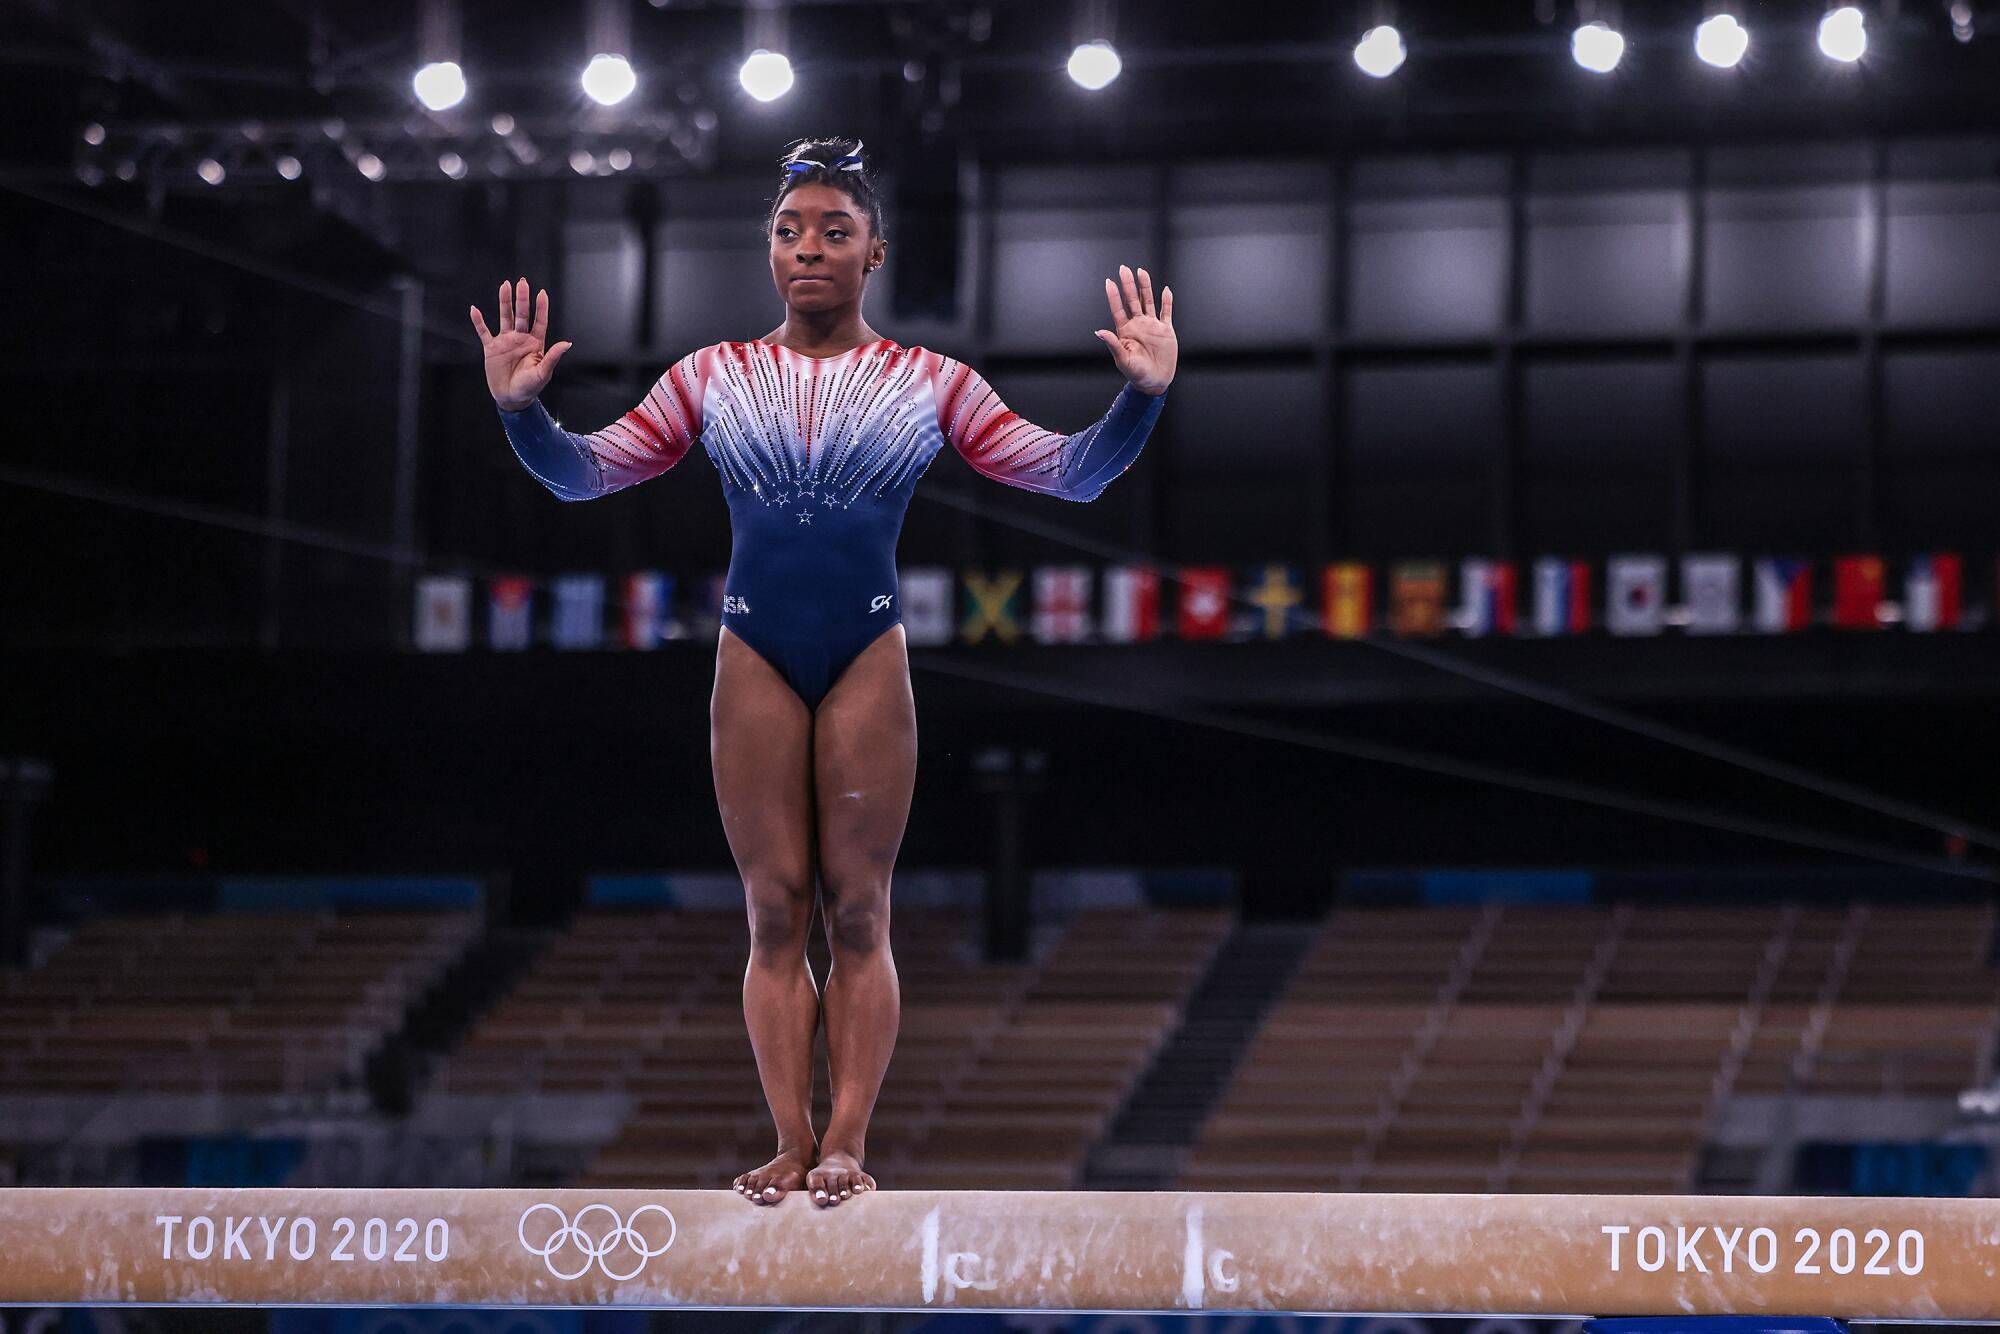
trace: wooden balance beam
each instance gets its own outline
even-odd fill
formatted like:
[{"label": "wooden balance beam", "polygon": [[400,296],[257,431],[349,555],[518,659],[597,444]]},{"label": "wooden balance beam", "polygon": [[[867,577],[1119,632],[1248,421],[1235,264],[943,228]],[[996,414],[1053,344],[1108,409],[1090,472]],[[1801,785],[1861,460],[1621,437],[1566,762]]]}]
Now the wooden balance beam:
[{"label": "wooden balance beam", "polygon": [[25,1188],[0,1190],[0,1303],[46,1305],[270,1305],[944,1310],[1251,1311],[1552,1316],[1787,1314],[1899,1320],[2000,1321],[2000,1201],[1802,1197],[961,1191],[879,1191],[821,1210],[801,1191],[768,1208],[724,1190]]}]

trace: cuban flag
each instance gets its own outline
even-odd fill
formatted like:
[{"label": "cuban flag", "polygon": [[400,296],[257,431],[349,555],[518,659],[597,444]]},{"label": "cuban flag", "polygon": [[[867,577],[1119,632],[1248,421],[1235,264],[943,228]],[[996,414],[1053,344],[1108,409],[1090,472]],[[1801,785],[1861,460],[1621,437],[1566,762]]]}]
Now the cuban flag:
[{"label": "cuban flag", "polygon": [[1463,560],[1461,570],[1461,605],[1457,620],[1459,629],[1468,637],[1480,637],[1492,634],[1513,634],[1515,627],[1515,570],[1512,563],[1477,558]]},{"label": "cuban flag", "polygon": [[1930,553],[1911,558],[1906,577],[1904,623],[1912,632],[1930,632],[1958,627],[1960,617],[1961,585],[1961,559],[1956,553]]},{"label": "cuban flag", "polygon": [[528,576],[506,576],[492,580],[489,591],[489,647],[499,651],[520,651],[530,647],[532,636],[531,615],[534,581]]},{"label": "cuban flag", "polygon": [[627,575],[624,581],[622,642],[626,648],[643,651],[656,649],[665,636],[667,613],[672,597],[672,578],[660,571],[637,571]]},{"label": "cuban flag", "polygon": [[1767,633],[1783,633],[1807,628],[1811,619],[1811,563],[1805,558],[1758,558],[1754,565],[1755,599],[1756,607],[1755,622],[1758,629]]},{"label": "cuban flag", "polygon": [[1153,640],[1159,633],[1159,577],[1156,570],[1143,566],[1111,566],[1104,571],[1103,638],[1111,642],[1134,642]]},{"label": "cuban flag", "polygon": [[1587,561],[1575,561],[1556,558],[1543,558],[1536,561],[1534,567],[1534,622],[1536,633],[1543,636],[1556,636],[1581,633],[1590,628],[1592,591],[1591,566]]}]

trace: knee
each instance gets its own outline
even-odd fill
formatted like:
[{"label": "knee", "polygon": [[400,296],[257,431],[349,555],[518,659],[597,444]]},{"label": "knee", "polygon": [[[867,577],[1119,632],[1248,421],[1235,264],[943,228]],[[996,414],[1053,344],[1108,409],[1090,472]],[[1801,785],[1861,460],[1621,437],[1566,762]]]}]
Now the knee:
[{"label": "knee", "polygon": [[830,949],[844,953],[870,953],[887,948],[889,927],[888,883],[887,878],[872,878],[828,886],[827,932]]},{"label": "knee", "polygon": [[746,882],[752,950],[761,955],[803,953],[812,904],[812,885],[810,875],[754,875]]}]

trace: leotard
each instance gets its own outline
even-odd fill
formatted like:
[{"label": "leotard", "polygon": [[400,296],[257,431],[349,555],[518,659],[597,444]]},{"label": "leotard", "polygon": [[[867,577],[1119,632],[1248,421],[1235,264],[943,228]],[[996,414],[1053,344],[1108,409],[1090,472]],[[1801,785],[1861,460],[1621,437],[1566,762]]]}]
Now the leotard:
[{"label": "leotard", "polygon": [[948,356],[882,339],[827,358],[810,357],[764,341],[717,343],[690,353],[671,366],[637,406],[601,430],[582,435],[563,429],[538,400],[522,412],[498,411],[521,464],[556,496],[571,501],[598,499],[658,475],[680,461],[698,438],[718,471],[731,515],[732,550],[721,621],[775,668],[813,710],[849,664],[878,636],[901,621],[894,550],[915,484],[947,440],[978,472],[1009,485],[1086,503],[1135,461],[1165,402],[1126,384],[1103,418],[1071,436],[1044,430],[1013,413],[974,369]]}]

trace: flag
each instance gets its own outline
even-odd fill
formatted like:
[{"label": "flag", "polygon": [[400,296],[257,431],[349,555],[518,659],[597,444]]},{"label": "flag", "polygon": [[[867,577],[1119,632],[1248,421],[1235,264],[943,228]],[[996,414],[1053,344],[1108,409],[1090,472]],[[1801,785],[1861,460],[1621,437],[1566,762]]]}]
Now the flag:
[{"label": "flag", "polygon": [[1512,563],[1470,557],[1461,563],[1461,606],[1456,620],[1457,626],[1467,637],[1481,637],[1491,634],[1513,634],[1515,629],[1515,569]]},{"label": "flag", "polygon": [[1834,564],[1834,599],[1833,622],[1835,628],[1873,630],[1883,626],[1881,608],[1885,593],[1886,574],[1883,559],[1873,553],[1836,556]]},{"label": "flag", "polygon": [[1103,636],[1107,641],[1128,642],[1152,640],[1159,634],[1159,577],[1156,570],[1143,566],[1112,566],[1104,570]]},{"label": "flag", "polygon": [[671,606],[673,582],[671,576],[658,571],[636,571],[628,574],[624,580],[622,642],[626,648],[644,651],[654,650],[666,636],[666,623]]},{"label": "flag", "polygon": [[1242,596],[1255,608],[1254,623],[1260,636],[1266,639],[1285,639],[1310,627],[1312,614],[1305,606],[1306,595],[1296,567],[1282,563],[1268,563],[1257,568],[1253,582],[1246,582]]},{"label": "flag", "polygon": [[1961,560],[1956,553],[1932,553],[1912,557],[1907,571],[1904,620],[1908,629],[1917,633],[1956,628],[1960,620]]},{"label": "flag", "polygon": [[1087,566],[1042,566],[1035,569],[1033,627],[1033,638],[1040,643],[1081,643],[1090,637],[1091,623],[1090,605],[1091,573]]},{"label": "flag", "polygon": [[1228,629],[1229,597],[1229,574],[1224,567],[1184,567],[1177,576],[1180,587],[1179,598],[1178,635],[1185,640],[1220,639]]},{"label": "flag", "polygon": [[1755,599],[1755,622],[1758,629],[1767,633],[1781,633],[1805,628],[1811,620],[1811,564],[1803,558],[1759,558],[1754,565]]},{"label": "flag", "polygon": [[1656,555],[1630,555],[1611,558],[1607,563],[1606,624],[1611,633],[1618,635],[1651,635],[1659,633],[1664,623],[1666,584],[1666,566],[1664,558]]},{"label": "flag", "polygon": [[1366,563],[1345,562],[1326,565],[1322,575],[1322,625],[1326,636],[1337,638],[1357,638],[1366,636],[1372,628],[1372,570]]},{"label": "flag", "polygon": [[1534,567],[1534,621],[1536,632],[1544,637],[1581,633],[1591,627],[1592,570],[1587,561],[1544,558],[1536,561]]},{"label": "flag", "polygon": [[969,569],[963,574],[965,615],[960,627],[966,643],[978,642],[990,632],[1001,641],[1010,643],[1019,636],[1019,593],[1024,578],[1019,570],[1001,570],[989,579],[982,573]]},{"label": "flag", "polygon": [[1404,637],[1435,637],[1443,631],[1446,575],[1444,565],[1436,562],[1403,562],[1393,567],[1390,574],[1390,628],[1394,634]]},{"label": "flag", "polygon": [[528,649],[532,641],[532,609],[534,581],[527,576],[504,576],[491,581],[489,592],[489,646],[495,650],[515,651]]},{"label": "flag", "polygon": [[1741,562],[1738,556],[1726,554],[1700,554],[1683,556],[1681,568],[1682,588],[1686,614],[1686,628],[1689,634],[1734,634],[1741,630]]},{"label": "flag", "polygon": [[934,646],[948,643],[952,635],[952,592],[950,571],[942,567],[916,567],[899,572],[899,592],[902,617],[908,644],[915,646]]},{"label": "flag", "polygon": [[417,583],[415,648],[425,652],[463,651],[469,647],[471,632],[471,581],[465,576],[422,576]]},{"label": "flag", "polygon": [[595,650],[602,647],[605,582],[600,574],[575,574],[557,577],[554,585],[555,603],[552,640],[556,648],[567,650]]}]

